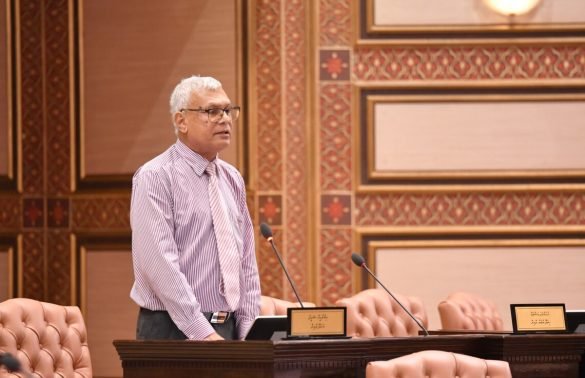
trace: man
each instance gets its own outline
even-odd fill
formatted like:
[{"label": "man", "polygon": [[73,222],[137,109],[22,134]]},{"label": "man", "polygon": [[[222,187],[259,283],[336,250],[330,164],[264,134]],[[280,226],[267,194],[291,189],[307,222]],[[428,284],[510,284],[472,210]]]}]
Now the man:
[{"label": "man", "polygon": [[253,227],[247,207],[245,186],[242,177],[234,167],[218,158],[218,153],[230,145],[233,125],[239,114],[240,108],[232,105],[220,82],[213,78],[193,76],[180,81],[170,97],[170,109],[178,141],[162,154],[140,167],[134,175],[131,206],[132,250],[135,280],[130,296],[140,307],[137,328],[137,339],[182,339],[205,340],[244,339],[259,311],[260,301],[260,287],[254,247]]}]

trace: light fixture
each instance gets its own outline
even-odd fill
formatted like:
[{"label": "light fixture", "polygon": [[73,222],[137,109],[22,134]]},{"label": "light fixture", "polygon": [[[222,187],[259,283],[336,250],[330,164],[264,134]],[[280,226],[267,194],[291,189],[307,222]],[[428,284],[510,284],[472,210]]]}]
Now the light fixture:
[{"label": "light fixture", "polygon": [[503,15],[508,16],[513,16],[522,15],[527,13],[534,9],[538,4],[541,0],[484,0],[485,3],[493,10]]}]

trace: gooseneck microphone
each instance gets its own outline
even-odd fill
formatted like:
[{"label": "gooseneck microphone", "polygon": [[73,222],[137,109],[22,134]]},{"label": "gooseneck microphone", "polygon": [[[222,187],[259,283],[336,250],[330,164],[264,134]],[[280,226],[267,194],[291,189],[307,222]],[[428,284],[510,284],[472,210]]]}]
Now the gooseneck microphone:
[{"label": "gooseneck microphone", "polygon": [[271,244],[272,249],[277,257],[280,264],[283,269],[288,280],[292,288],[297,300],[302,308],[304,308],[304,305],[300,298],[293,281],[289,274],[285,265],[281,258],[279,253],[275,245],[273,238],[273,234],[271,229],[269,225],[265,223],[261,223],[260,228],[261,233],[264,238]]},{"label": "gooseneck microphone", "polygon": [[427,330],[401,302],[394,296],[376,276],[367,266],[364,257],[356,253],[352,253],[351,259],[355,265],[366,270],[381,286],[400,306],[415,322],[420,328],[424,333],[427,337],[429,334]]},{"label": "gooseneck microphone", "polygon": [[21,370],[21,362],[9,353],[3,353],[5,354],[0,354],[0,366],[4,366],[8,372],[20,372]]}]

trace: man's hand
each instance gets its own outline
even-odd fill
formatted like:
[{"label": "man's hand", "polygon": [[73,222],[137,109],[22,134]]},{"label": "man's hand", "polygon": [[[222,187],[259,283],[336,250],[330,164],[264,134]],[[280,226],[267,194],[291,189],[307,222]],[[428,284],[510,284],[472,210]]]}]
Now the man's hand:
[{"label": "man's hand", "polygon": [[225,339],[218,334],[214,332],[205,338],[204,337],[204,341],[212,341],[219,340],[223,340]]}]

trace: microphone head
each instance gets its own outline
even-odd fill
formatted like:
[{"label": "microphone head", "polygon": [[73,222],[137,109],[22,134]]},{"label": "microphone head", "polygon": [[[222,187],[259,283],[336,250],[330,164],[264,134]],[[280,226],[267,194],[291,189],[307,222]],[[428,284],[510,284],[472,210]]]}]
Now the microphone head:
[{"label": "microphone head", "polygon": [[2,355],[0,353],[0,365],[4,365],[7,371],[10,372],[19,372],[21,369],[21,365],[20,361],[10,354],[6,353]]},{"label": "microphone head", "polygon": [[365,266],[365,259],[360,255],[356,253],[352,253],[351,260],[352,258],[353,263],[359,267],[362,267],[364,264]]},{"label": "microphone head", "polygon": [[269,225],[265,223],[261,223],[260,228],[261,233],[263,237],[267,239],[272,238],[273,234],[271,229]]}]

